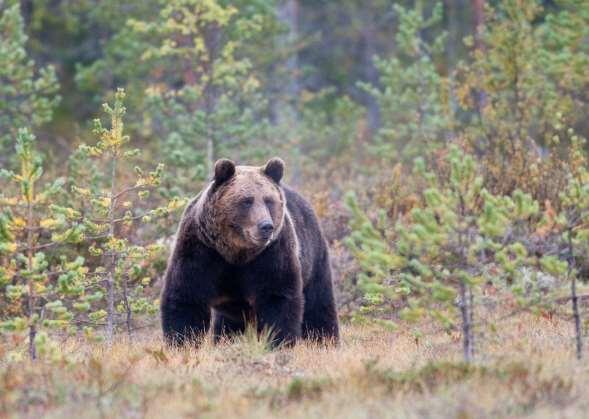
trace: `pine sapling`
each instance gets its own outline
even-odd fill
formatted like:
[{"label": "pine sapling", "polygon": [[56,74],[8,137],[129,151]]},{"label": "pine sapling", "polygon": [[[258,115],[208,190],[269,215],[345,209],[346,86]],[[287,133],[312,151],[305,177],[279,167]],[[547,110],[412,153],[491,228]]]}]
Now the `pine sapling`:
[{"label": "pine sapling", "polygon": [[56,328],[72,331],[76,300],[84,294],[83,286],[86,270],[83,265],[84,259],[79,257],[69,263],[64,256],[50,259],[43,250],[81,241],[81,232],[77,227],[69,228],[65,214],[75,215],[74,209],[55,206],[52,202],[63,186],[64,180],[60,178],[47,185],[39,184],[43,173],[42,160],[35,148],[35,138],[27,129],[20,129],[16,141],[16,154],[20,164],[17,172],[2,170],[1,175],[10,181],[3,191],[8,191],[18,188],[21,192],[13,196],[0,195],[0,203],[5,208],[0,215],[0,254],[4,262],[0,272],[0,287],[4,289],[3,299],[13,308],[7,318],[0,319],[0,327],[4,332],[17,333],[27,330],[29,355],[32,360],[37,359],[39,349],[47,352],[50,348],[50,340],[45,329]]},{"label": "pine sapling", "polygon": [[[144,269],[141,264],[148,260],[150,256],[159,251],[160,246],[153,244],[146,246],[131,243],[131,228],[141,223],[148,224],[155,218],[167,216],[171,212],[182,208],[185,202],[181,199],[172,198],[162,206],[150,209],[144,208],[152,190],[160,184],[164,166],[160,163],[153,171],[146,173],[139,167],[135,167],[136,181],[130,185],[121,181],[121,168],[130,163],[141,151],[137,149],[126,149],[131,137],[125,134],[123,118],[126,112],[124,105],[125,92],[120,88],[115,95],[114,105],[103,104],[103,108],[110,120],[110,128],[105,128],[99,119],[95,120],[94,132],[98,139],[97,145],[82,145],[76,157],[80,161],[93,159],[98,166],[106,167],[107,176],[102,179],[102,187],[77,183],[72,186],[72,193],[84,198],[79,213],[83,214],[77,222],[85,226],[88,240],[95,240],[89,248],[90,254],[101,258],[101,265],[90,274],[94,277],[94,283],[104,290],[106,310],[98,310],[92,313],[92,321],[105,320],[105,335],[107,343],[111,346],[118,323],[124,324],[128,335],[132,333],[132,313],[152,312],[156,310],[156,304],[144,295],[145,287],[151,283],[150,278],[140,277]],[[125,314],[122,322],[117,321],[119,313]]]}]

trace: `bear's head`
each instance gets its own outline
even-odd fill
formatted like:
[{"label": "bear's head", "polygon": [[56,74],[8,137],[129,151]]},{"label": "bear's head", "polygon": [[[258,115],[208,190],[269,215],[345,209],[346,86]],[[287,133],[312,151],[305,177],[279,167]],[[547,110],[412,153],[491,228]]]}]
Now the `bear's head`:
[{"label": "bear's head", "polygon": [[232,160],[221,159],[216,162],[214,172],[214,179],[210,187],[208,199],[205,205],[208,210],[209,234],[210,242],[225,259],[232,263],[246,263],[264,250],[280,233],[283,227],[286,210],[286,202],[280,184],[284,171],[284,162],[279,158],[272,158],[263,166],[236,166]]}]

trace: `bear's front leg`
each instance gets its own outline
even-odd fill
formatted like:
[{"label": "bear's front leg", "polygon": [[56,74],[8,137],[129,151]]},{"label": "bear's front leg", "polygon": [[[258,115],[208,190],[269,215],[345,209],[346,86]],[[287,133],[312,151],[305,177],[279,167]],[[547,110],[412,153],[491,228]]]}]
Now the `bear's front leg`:
[{"label": "bear's front leg", "polygon": [[207,333],[211,323],[211,310],[209,304],[211,293],[211,282],[208,271],[199,263],[191,258],[174,258],[170,264],[166,273],[165,284],[161,297],[161,316],[164,338],[169,345],[180,346],[190,342],[199,343]]},{"label": "bear's front leg", "polygon": [[301,336],[301,329],[302,321],[304,300],[302,294],[296,296],[268,295],[259,299],[256,304],[256,315],[258,332],[269,331],[271,340],[271,346],[276,347],[280,345],[293,345]]},{"label": "bear's front leg", "polygon": [[189,342],[197,343],[202,340],[207,333],[209,328],[211,315],[209,307],[205,304],[179,302],[177,301],[167,301],[166,304],[162,304],[162,310],[161,314],[163,331],[166,342],[170,345],[175,346],[182,346]]}]

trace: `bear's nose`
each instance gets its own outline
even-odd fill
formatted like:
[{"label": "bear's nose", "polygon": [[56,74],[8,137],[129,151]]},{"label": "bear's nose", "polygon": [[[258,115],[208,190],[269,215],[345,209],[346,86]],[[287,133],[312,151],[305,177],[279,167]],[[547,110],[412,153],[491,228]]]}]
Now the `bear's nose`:
[{"label": "bear's nose", "polygon": [[258,228],[261,234],[264,238],[269,238],[273,231],[274,227],[273,228],[273,223],[270,221],[267,220],[263,221],[258,224]]}]

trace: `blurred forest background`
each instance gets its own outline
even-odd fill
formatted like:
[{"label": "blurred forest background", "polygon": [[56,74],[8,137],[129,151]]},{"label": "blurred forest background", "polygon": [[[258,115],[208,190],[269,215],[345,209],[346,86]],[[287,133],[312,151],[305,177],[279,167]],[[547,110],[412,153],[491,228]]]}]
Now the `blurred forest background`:
[{"label": "blurred forest background", "polygon": [[583,0],[448,0],[442,1],[404,0],[0,0],[0,309],[3,342],[28,351],[31,357],[54,352],[53,336],[85,334],[89,339],[113,339],[114,333],[157,325],[158,291],[173,235],[184,204],[204,186],[216,158],[227,157],[244,164],[261,164],[275,154],[287,161],[287,180],[313,203],[331,246],[341,316],[344,321],[375,322],[385,327],[429,315],[445,330],[462,334],[465,359],[473,358],[482,320],[493,323],[492,302],[508,302],[510,310],[560,314],[574,323],[579,357],[586,332],[583,297],[577,294],[589,271],[587,252],[589,193],[585,139],[589,134],[589,4]]}]

